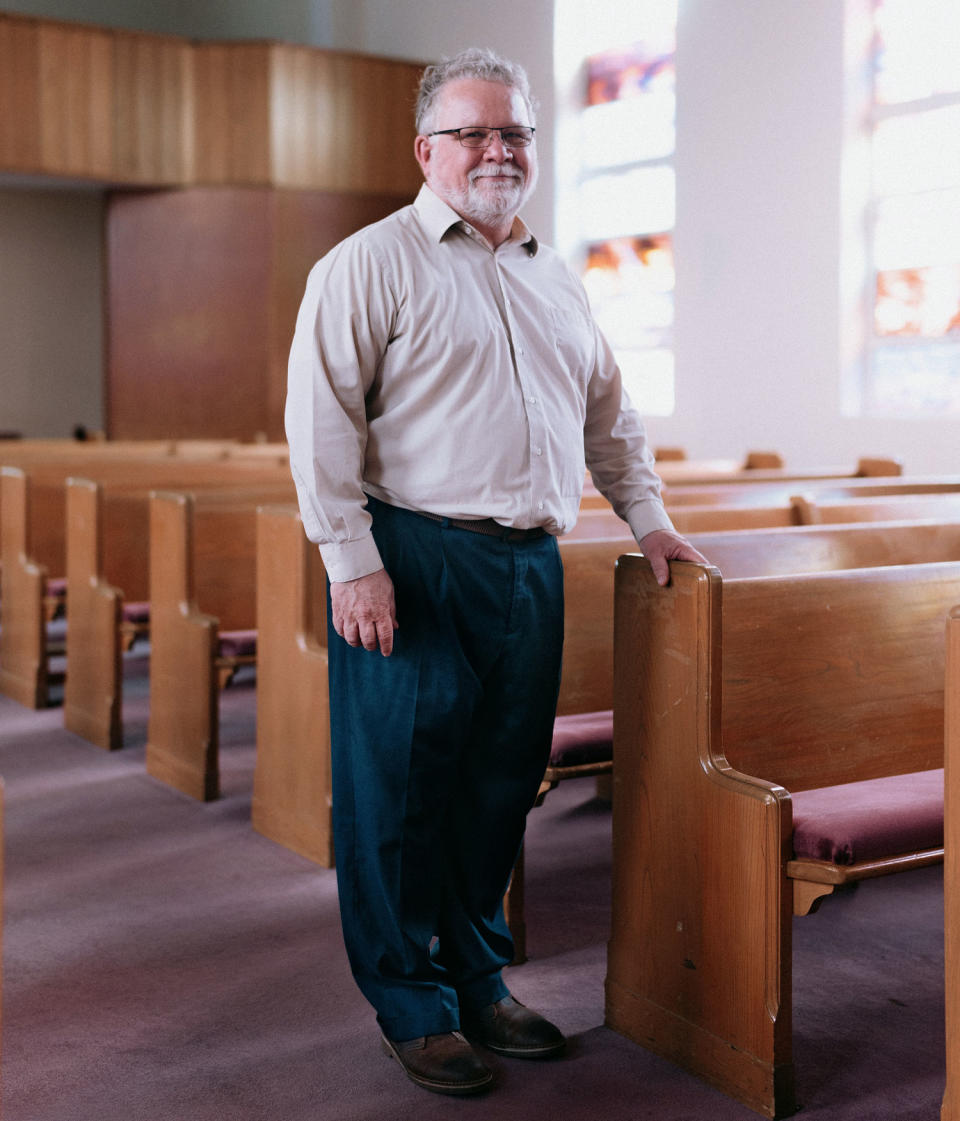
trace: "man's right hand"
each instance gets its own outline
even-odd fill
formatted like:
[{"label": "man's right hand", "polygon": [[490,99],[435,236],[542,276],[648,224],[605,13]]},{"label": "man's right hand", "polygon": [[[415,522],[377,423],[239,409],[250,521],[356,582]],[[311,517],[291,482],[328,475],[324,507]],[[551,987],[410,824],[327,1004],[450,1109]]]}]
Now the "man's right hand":
[{"label": "man's right hand", "polygon": [[384,568],[354,580],[331,583],[332,619],[335,631],[351,646],[362,646],[369,651],[379,650],[386,658],[393,650],[394,630],[398,628],[393,583]]}]

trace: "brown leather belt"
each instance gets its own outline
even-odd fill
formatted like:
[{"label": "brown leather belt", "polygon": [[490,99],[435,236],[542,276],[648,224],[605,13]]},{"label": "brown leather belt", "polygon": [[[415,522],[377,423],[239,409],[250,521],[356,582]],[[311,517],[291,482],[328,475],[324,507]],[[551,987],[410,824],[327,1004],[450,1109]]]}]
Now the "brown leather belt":
[{"label": "brown leather belt", "polygon": [[452,527],[498,538],[511,543],[537,539],[546,536],[547,531],[540,527],[535,527],[528,529],[519,529],[503,525],[492,518],[478,519],[465,519],[447,518],[436,514],[418,511],[423,516],[431,520],[444,523]]}]

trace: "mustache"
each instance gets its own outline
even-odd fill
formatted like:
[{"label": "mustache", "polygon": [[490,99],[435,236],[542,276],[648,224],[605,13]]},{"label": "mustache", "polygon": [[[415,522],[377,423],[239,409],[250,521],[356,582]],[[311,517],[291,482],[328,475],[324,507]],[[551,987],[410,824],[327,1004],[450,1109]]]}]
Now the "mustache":
[{"label": "mustache", "polygon": [[495,169],[487,170],[480,168],[474,168],[468,175],[469,182],[474,182],[476,179],[486,177],[505,177],[514,178],[520,180],[524,178],[523,173],[518,169],[514,168],[508,169],[505,165]]}]

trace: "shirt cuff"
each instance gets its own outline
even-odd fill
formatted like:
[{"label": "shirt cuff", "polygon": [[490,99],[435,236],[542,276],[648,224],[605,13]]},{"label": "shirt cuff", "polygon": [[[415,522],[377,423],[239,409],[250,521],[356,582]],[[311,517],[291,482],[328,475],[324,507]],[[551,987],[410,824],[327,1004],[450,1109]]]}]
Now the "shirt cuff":
[{"label": "shirt cuff", "polygon": [[360,578],[384,568],[378,549],[371,534],[367,534],[363,537],[343,542],[320,544],[319,549],[330,582],[344,582]]},{"label": "shirt cuff", "polygon": [[662,503],[658,501],[641,501],[634,504],[627,512],[626,518],[635,539],[639,543],[643,537],[652,532],[658,530],[676,531]]}]

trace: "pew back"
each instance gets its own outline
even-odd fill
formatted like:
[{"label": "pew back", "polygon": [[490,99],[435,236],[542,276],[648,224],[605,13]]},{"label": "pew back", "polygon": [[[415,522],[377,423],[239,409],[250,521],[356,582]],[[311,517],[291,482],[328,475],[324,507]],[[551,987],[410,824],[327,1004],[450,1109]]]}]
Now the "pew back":
[{"label": "pew back", "polygon": [[956,560],[960,560],[960,520],[950,522],[910,521],[797,526],[780,529],[751,529],[714,533],[692,533],[688,539],[723,575],[740,577],[784,575],[795,573]]},{"label": "pew back", "polygon": [[723,694],[722,741],[728,762],[738,770],[796,791],[941,767],[943,759],[943,625],[950,604],[960,599],[960,561],[786,576],[731,579],[723,581]]},{"label": "pew back", "polygon": [[787,500],[799,493],[826,500],[852,499],[917,494],[960,494],[960,476],[847,477],[771,477],[769,472],[761,477],[749,474],[738,480],[704,484],[665,485],[662,492],[666,504],[673,507],[696,505],[772,505]]}]

